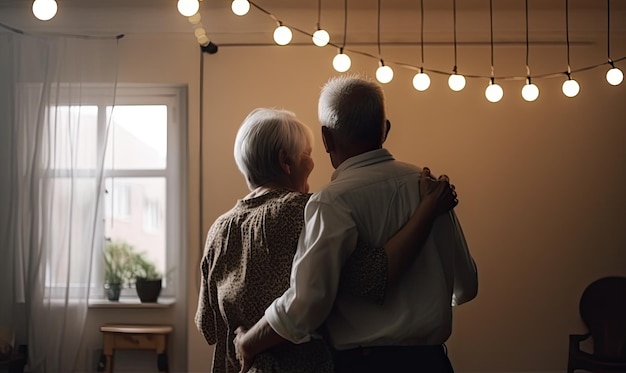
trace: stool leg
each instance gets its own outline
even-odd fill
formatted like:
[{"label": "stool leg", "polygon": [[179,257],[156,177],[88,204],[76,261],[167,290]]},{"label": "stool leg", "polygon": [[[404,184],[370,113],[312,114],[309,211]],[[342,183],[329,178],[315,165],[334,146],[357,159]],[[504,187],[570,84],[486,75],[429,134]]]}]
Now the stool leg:
[{"label": "stool leg", "polygon": [[105,355],[104,373],[113,373],[113,353],[114,349],[115,339],[114,335],[110,333],[105,333],[104,335],[103,352],[104,357]]},{"label": "stool leg", "polygon": [[103,352],[100,356],[97,367],[97,372],[105,372],[106,364],[106,356]]},{"label": "stool leg", "polygon": [[160,373],[167,373],[169,372],[168,361],[168,357],[166,353],[162,353],[157,355],[157,366]]}]

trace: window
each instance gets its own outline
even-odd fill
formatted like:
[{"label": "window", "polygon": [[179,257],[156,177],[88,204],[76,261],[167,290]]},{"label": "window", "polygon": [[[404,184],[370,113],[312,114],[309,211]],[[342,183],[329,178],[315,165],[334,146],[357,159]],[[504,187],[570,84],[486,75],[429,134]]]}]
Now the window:
[{"label": "window", "polygon": [[144,204],[143,215],[143,219],[144,229],[146,232],[155,234],[159,232],[162,225],[163,219],[163,203],[158,200],[145,200]]},{"label": "window", "polygon": [[[115,108],[99,101],[98,86],[83,97],[81,103],[57,107],[56,115],[62,119],[56,121],[64,126],[62,117],[80,116],[80,121],[66,121],[65,125],[81,126],[80,131],[76,131],[78,138],[69,141],[80,141],[80,156],[68,158],[67,163],[84,161],[86,166],[95,164],[96,149],[106,143],[106,152],[104,157],[103,192],[101,196],[85,194],[85,198],[101,198],[102,227],[98,229],[102,236],[101,245],[108,239],[127,241],[154,262],[161,273],[169,273],[177,267],[180,250],[183,245],[181,222],[184,216],[183,182],[185,178],[183,172],[184,152],[182,144],[185,138],[183,124],[185,120],[181,109],[185,107],[184,92],[181,87],[145,86],[138,85],[128,86],[118,85]],[[102,294],[102,263],[101,246],[94,255],[93,294]],[[57,177],[63,177],[64,162],[63,142],[58,143],[50,152],[55,159]],[[49,284],[53,284],[67,273],[67,263],[53,263]],[[86,167],[81,171],[92,184],[85,186],[85,190],[93,190],[94,170]],[[174,290],[165,276],[161,295],[174,295]],[[65,191],[61,188],[55,192],[62,199]],[[107,123],[111,123],[107,134]]]},{"label": "window", "polygon": [[131,214],[131,204],[130,195],[131,189],[129,184],[121,182],[113,184],[111,179],[107,179],[105,186],[105,204],[106,218],[109,219],[115,218],[116,219],[127,219]]}]

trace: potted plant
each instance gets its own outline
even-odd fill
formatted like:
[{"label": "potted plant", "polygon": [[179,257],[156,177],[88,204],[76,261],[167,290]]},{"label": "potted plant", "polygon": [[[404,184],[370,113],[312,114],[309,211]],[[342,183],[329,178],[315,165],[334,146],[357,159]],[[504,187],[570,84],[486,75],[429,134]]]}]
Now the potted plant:
[{"label": "potted plant", "polygon": [[120,240],[113,241],[109,240],[105,243],[104,254],[105,271],[104,276],[104,287],[107,298],[111,301],[119,301],[120,294],[121,290],[125,284],[129,284],[132,274],[132,267],[133,257],[135,254],[132,245]]},{"label": "potted plant", "polygon": [[142,303],[153,303],[157,302],[159,296],[162,288],[162,274],[157,270],[155,265],[153,262],[146,258],[144,253],[135,253],[133,260],[133,276],[135,279],[135,287],[139,298]]}]

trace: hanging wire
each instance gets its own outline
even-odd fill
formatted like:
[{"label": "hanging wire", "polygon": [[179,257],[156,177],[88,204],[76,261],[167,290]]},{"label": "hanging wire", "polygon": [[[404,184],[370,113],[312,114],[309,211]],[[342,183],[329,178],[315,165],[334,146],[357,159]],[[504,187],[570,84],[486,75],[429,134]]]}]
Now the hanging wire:
[{"label": "hanging wire", "polygon": [[571,74],[570,57],[570,52],[569,31],[569,0],[565,0],[565,8],[566,30],[566,36],[567,58],[567,74],[568,78],[569,78]]},{"label": "hanging wire", "polygon": [[609,64],[614,68],[615,67],[613,62],[611,58],[610,47],[610,0],[607,0],[607,55]]},{"label": "hanging wire", "polygon": [[525,0],[525,24],[526,30],[525,28],[526,46],[526,58],[525,58],[527,74],[528,82],[530,85],[530,78],[529,57],[529,19],[528,4],[528,0]]},{"label": "hanging wire", "polygon": [[[355,49],[345,49],[347,30],[348,7],[347,0],[345,0],[344,7],[344,30],[343,47],[330,41],[328,45],[348,51],[351,53],[375,59],[379,58],[373,54]],[[562,76],[563,72],[551,72],[549,73],[534,75],[535,79],[545,79],[556,78]],[[591,65],[573,70],[570,72],[575,73],[591,70],[606,65],[606,60],[601,63]],[[413,71],[420,71],[420,67],[400,61],[390,61],[391,63]],[[264,13],[276,21],[278,20],[273,14],[256,4],[254,0],[249,0],[250,4]],[[453,1],[454,11],[454,40],[455,62],[455,71],[456,69],[456,5]],[[513,76],[500,76],[498,80],[511,80],[518,81],[527,79],[527,77]],[[312,37],[312,33],[306,31],[291,25],[288,25],[291,29],[308,36]],[[449,75],[450,72],[436,69],[428,69],[429,72],[440,75]],[[221,46],[228,47],[248,46],[257,44],[221,44]],[[482,75],[463,74],[467,78],[488,78]],[[626,60],[626,56],[611,60],[615,63]],[[0,27],[7,27],[0,23]]]},{"label": "hanging wire", "polygon": [[453,71],[456,75],[457,71],[457,49],[456,28],[456,0],[453,0],[453,34],[454,54],[454,66]]},{"label": "hanging wire", "polygon": [[317,26],[318,31],[321,27],[321,0],[318,0],[318,8],[317,25]]},{"label": "hanging wire", "polygon": [[342,45],[340,49],[343,54],[343,50],[346,44],[347,29],[348,11],[348,0],[344,0],[344,26],[343,41]]},{"label": "hanging wire", "polygon": [[377,39],[378,55],[381,60],[382,60],[381,46],[380,39],[380,34],[381,14],[381,0],[378,0],[377,3]]},{"label": "hanging wire", "polygon": [[420,0],[420,36],[421,60],[420,73],[423,69],[424,61],[424,11],[423,0]]},{"label": "hanging wire", "polygon": [[491,80],[493,84],[494,78],[494,52],[493,31],[493,15],[492,4],[492,0],[489,1],[490,27],[490,42],[491,64]]}]

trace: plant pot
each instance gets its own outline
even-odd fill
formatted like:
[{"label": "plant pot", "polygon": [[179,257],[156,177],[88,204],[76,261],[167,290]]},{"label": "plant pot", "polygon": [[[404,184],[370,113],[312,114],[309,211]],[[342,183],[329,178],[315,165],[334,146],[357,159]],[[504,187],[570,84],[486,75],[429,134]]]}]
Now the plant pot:
[{"label": "plant pot", "polygon": [[122,284],[116,283],[112,283],[114,284],[106,284],[104,285],[105,291],[106,296],[109,301],[119,301]]},{"label": "plant pot", "polygon": [[154,279],[136,278],[136,282],[135,285],[138,297],[142,303],[156,303],[161,291],[162,287],[162,279]]}]

